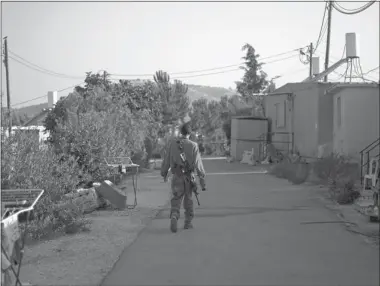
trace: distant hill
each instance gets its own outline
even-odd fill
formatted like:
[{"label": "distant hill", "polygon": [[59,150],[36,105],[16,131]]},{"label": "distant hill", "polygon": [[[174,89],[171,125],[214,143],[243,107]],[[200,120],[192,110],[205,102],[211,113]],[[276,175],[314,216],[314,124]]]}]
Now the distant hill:
[{"label": "distant hill", "polygon": [[205,98],[209,100],[215,100],[219,101],[221,97],[225,95],[231,96],[237,93],[232,90],[231,90],[225,88],[219,87],[215,87],[196,85],[188,85],[188,91],[187,95],[188,95],[191,101],[193,101],[201,98]]},{"label": "distant hill", "polygon": [[[208,100],[215,100],[219,101],[222,96],[226,95],[230,96],[235,94],[235,92],[231,90],[225,88],[219,87],[215,87],[196,85],[188,85],[188,91],[187,95],[189,96],[191,102],[201,98],[205,98]],[[41,103],[43,104],[34,105],[18,108],[14,110],[16,114],[21,116],[25,114],[30,118],[40,113],[43,109],[48,107],[48,103]]]},{"label": "distant hill", "polygon": [[43,109],[48,107],[48,103],[44,103],[40,104],[34,105],[18,108],[14,109],[14,111],[16,114],[21,116],[25,114],[30,118],[36,115],[42,111]]}]

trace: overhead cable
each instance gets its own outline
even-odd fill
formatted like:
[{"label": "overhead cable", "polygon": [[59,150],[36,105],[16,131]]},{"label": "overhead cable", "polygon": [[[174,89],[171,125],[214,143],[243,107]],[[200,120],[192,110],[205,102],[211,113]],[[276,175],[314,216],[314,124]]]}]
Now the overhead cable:
[{"label": "overhead cable", "polygon": [[377,2],[376,0],[369,2],[363,6],[354,10],[347,9],[342,7],[338,2],[334,1],[332,1],[332,5],[334,9],[341,13],[348,15],[352,15],[360,13],[364,11]]}]

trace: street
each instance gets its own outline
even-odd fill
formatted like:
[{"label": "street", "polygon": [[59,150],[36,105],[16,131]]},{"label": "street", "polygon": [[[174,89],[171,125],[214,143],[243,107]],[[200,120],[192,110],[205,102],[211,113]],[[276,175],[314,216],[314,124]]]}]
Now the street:
[{"label": "street", "polygon": [[207,173],[207,192],[200,194],[200,207],[194,202],[195,207],[194,230],[183,230],[183,208],[176,235],[169,231],[169,208],[164,209],[141,234],[133,244],[124,251],[120,259],[103,282],[103,286],[124,285],[301,285],[379,285],[379,250],[368,244],[358,235],[348,232],[332,211],[326,209],[313,191],[300,185],[296,186],[266,174],[247,174],[259,168],[235,163],[229,164],[222,160],[207,160],[203,162]]}]

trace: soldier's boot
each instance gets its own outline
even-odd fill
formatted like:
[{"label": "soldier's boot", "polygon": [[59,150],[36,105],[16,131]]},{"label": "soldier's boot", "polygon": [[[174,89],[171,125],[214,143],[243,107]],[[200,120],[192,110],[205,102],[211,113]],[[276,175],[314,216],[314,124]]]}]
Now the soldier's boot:
[{"label": "soldier's boot", "polygon": [[171,232],[176,233],[177,231],[177,225],[178,219],[176,217],[172,217],[171,220],[170,224],[170,228]]},{"label": "soldier's boot", "polygon": [[185,229],[193,229],[194,227],[191,221],[185,221],[184,228]]},{"label": "soldier's boot", "polygon": [[170,228],[171,232],[176,233],[177,231],[178,215],[177,216],[175,212],[172,212],[170,216]]}]

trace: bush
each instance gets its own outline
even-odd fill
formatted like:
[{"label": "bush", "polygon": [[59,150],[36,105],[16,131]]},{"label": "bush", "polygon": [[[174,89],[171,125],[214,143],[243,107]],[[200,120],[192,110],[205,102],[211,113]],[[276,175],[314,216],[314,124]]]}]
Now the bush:
[{"label": "bush", "polygon": [[305,182],[306,181],[309,174],[309,164],[301,162],[296,163],[292,163],[289,161],[286,160],[282,161],[278,164],[274,165],[273,167],[270,171],[270,173],[279,178],[287,179],[289,181],[294,184],[301,184]]},{"label": "bush", "polygon": [[350,158],[348,157],[336,154],[332,154],[325,158],[319,160],[313,164],[313,168],[316,175],[325,183],[332,179],[335,179],[339,177],[352,177],[353,180],[357,180],[359,177],[359,167],[357,163],[350,162]]},{"label": "bush", "polygon": [[205,151],[205,148],[203,144],[204,143],[200,143],[198,144],[199,148],[199,151],[202,155]]},{"label": "bush", "polygon": [[74,190],[77,184],[88,176],[79,165],[74,157],[68,157],[64,160],[58,155],[50,147],[42,148],[34,138],[20,132],[10,137],[4,138],[2,146],[1,163],[1,185],[2,189],[27,189],[36,188],[43,189],[45,194],[33,211],[33,220],[29,228],[31,237],[36,238],[41,238],[53,232],[60,231],[66,231],[74,229],[79,230],[88,224],[79,209],[73,208],[69,212],[58,207],[61,202],[65,200],[63,195]]},{"label": "bush", "polygon": [[[110,157],[130,157],[138,165],[145,166],[145,151],[135,151],[144,149],[144,133],[142,132],[144,121],[138,122],[137,118],[130,113],[119,110],[115,110],[111,114],[104,112],[95,112],[93,111],[85,113],[80,116],[80,124],[76,124],[67,123],[58,125],[57,132],[56,142],[59,141],[59,148],[56,147],[59,153],[61,152],[66,156],[72,156],[78,159],[78,163],[90,177],[90,181],[96,181],[100,182],[113,175],[115,171],[111,168],[108,168],[105,162],[105,158]],[[131,152],[136,154],[131,156]]]},{"label": "bush", "polygon": [[212,155],[214,151],[211,144],[205,144],[205,154],[208,155]]},{"label": "bush", "polygon": [[350,158],[348,157],[336,154],[331,154],[331,155],[316,162],[314,164],[313,168],[315,173],[322,183],[328,185],[331,196],[335,200],[340,204],[349,204],[354,202],[360,195],[360,191],[358,190],[357,181],[359,178],[359,167],[357,163],[350,162]]}]

